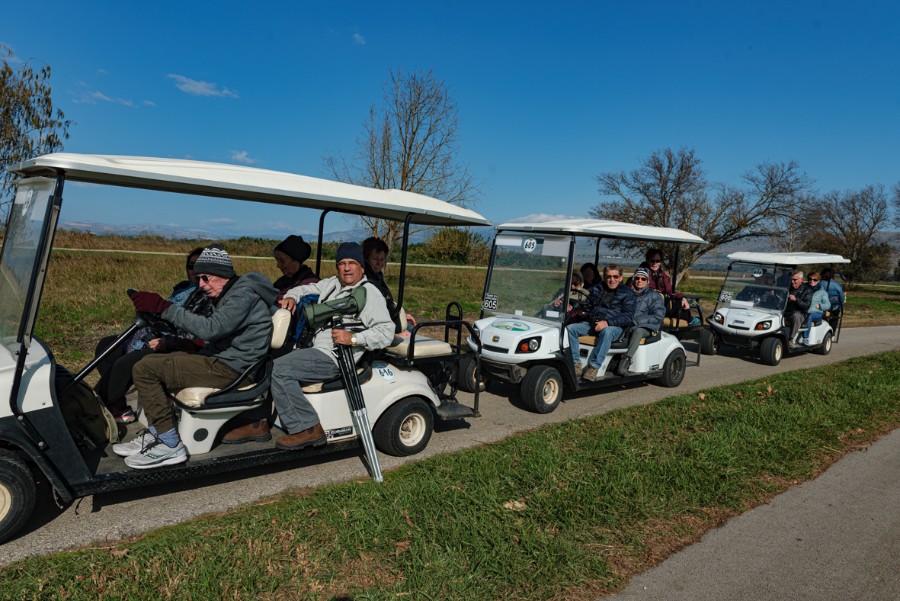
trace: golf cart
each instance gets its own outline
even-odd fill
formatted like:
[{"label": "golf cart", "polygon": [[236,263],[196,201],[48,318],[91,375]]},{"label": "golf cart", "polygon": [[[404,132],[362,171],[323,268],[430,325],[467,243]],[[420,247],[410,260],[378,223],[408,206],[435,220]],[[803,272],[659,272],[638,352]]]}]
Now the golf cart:
[{"label": "golf cart", "polygon": [[785,322],[784,313],[787,305],[792,272],[802,267],[850,263],[840,255],[817,253],[785,253],[739,252],[727,255],[730,262],[712,315],[701,333],[700,346],[702,354],[714,355],[721,345],[750,350],[758,348],[761,361],[768,365],[777,366],[786,353],[815,352],[826,356],[838,338],[843,315],[838,315],[831,326],[828,312],[809,328],[807,345],[800,342],[807,330],[805,322],[801,327],[795,340],[790,339],[791,324]]},{"label": "golf cart", "polygon": [[[465,390],[479,390],[484,380],[497,380],[520,385],[521,399],[529,409],[539,413],[551,413],[562,399],[564,390],[578,391],[653,379],[664,386],[677,387],[683,379],[687,362],[684,348],[677,337],[663,328],[644,340],[632,361],[629,374],[616,376],[612,371],[627,351],[627,339],[614,342],[600,369],[601,379],[591,382],[577,378],[565,326],[574,321],[578,303],[570,310],[571,275],[576,253],[576,240],[595,243],[595,261],[599,260],[601,240],[620,240],[706,244],[701,238],[681,230],[637,225],[607,220],[568,219],[541,223],[506,223],[498,226],[486,279],[481,317],[474,326],[478,336],[469,339],[470,348],[475,351],[480,343],[481,373],[476,374],[474,363],[464,363],[461,386]],[[596,336],[580,336],[580,362],[583,366],[596,341]],[[547,304],[559,294],[564,296],[557,306]]]},{"label": "golf cart", "polygon": [[[274,443],[282,433],[273,427],[273,441],[217,446],[224,423],[244,411],[265,403],[273,359],[269,356],[257,366],[253,386],[233,385],[221,390],[192,388],[170,392],[178,416],[177,427],[190,456],[185,464],[147,471],[129,470],[106,443],[91,448],[77,444],[60,407],[62,389],[55,385],[58,367],[51,348],[33,334],[51,253],[66,182],[79,182],[274,204],[321,210],[316,270],[321,268],[325,216],[331,212],[373,216],[405,222],[397,306],[402,307],[410,224],[441,225],[488,225],[478,213],[425,196],[396,190],[378,190],[292,174],[239,166],[185,160],[58,153],[39,157],[9,168],[19,177],[0,256],[0,399],[0,483],[0,543],[26,523],[35,503],[34,468],[42,471],[59,501],[66,502],[93,494],[279,463],[304,461],[319,454],[360,447],[360,434],[348,406],[349,394],[339,380],[324,383],[318,391],[308,390],[308,397],[317,411],[328,438],[326,446],[295,451],[278,450]],[[450,303],[445,320],[420,323],[417,327],[444,328],[444,340],[427,338],[414,331],[412,337],[384,352],[367,352],[356,368],[363,400],[373,427],[371,437],[382,452],[399,456],[416,454],[428,444],[435,420],[478,416],[478,396],[473,407],[462,406],[455,398],[459,358],[474,354],[463,342],[463,331],[472,336],[458,303]],[[275,329],[284,328],[284,309],[272,315]],[[121,439],[134,439],[141,424],[133,422]],[[114,429],[107,434],[113,442],[120,436]],[[284,336],[273,335],[273,348]],[[84,378],[84,369],[73,380]]]}]

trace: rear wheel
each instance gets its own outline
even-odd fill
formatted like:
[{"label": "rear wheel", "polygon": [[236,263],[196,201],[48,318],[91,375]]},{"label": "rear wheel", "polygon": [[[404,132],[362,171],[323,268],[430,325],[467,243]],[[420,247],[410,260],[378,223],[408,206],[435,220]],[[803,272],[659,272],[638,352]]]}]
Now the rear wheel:
[{"label": "rear wheel", "polygon": [[551,413],[559,404],[562,398],[563,390],[563,383],[559,371],[554,367],[543,365],[539,365],[528,370],[521,384],[521,394],[523,402],[528,408],[538,413],[544,414]]},{"label": "rear wheel", "polygon": [[762,362],[768,365],[775,366],[779,364],[783,356],[784,350],[784,346],[781,340],[775,337],[771,337],[764,340],[761,345],[760,350],[760,355]]},{"label": "rear wheel", "polygon": [[416,397],[408,397],[397,402],[380,417],[372,432],[374,441],[379,450],[387,454],[400,457],[413,455],[422,451],[427,445],[433,432],[433,414],[430,405],[420,398]]},{"label": "rear wheel", "polygon": [[5,541],[16,533],[27,521],[35,507],[35,485],[33,476],[27,464],[11,451],[4,449],[0,449],[0,543]]},{"label": "rear wheel", "polygon": [[714,355],[717,353],[718,343],[718,338],[714,332],[704,327],[701,331],[699,341],[701,353],[705,355]]},{"label": "rear wheel", "polygon": [[477,382],[475,376],[476,358],[472,355],[465,355],[460,360],[457,385],[459,389],[469,393],[482,392],[486,389],[486,380],[482,369],[481,376]]},{"label": "rear wheel", "polygon": [[686,367],[686,358],[683,350],[679,348],[669,354],[663,365],[663,374],[656,381],[664,387],[678,387],[684,379]]},{"label": "rear wheel", "polygon": [[831,350],[833,342],[832,337],[832,333],[828,332],[824,337],[821,344],[819,346],[815,351],[817,354],[824,355],[828,355]]}]

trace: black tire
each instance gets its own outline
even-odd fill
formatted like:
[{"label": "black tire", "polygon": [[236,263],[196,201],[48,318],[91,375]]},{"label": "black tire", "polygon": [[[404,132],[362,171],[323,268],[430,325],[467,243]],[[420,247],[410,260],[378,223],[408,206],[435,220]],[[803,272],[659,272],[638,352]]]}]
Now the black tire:
[{"label": "black tire", "polygon": [[815,349],[816,353],[824,356],[829,354],[832,348],[833,341],[832,337],[832,333],[828,332],[824,337],[821,344]]},{"label": "black tire", "polygon": [[678,387],[684,379],[686,368],[686,357],[684,351],[679,348],[669,354],[663,365],[663,374],[656,380],[660,385],[671,388]]},{"label": "black tire", "polygon": [[476,385],[475,375],[476,359],[472,354],[463,356],[460,360],[457,385],[459,389],[465,392],[476,393],[476,386],[478,392],[483,392],[486,388],[486,379],[482,370],[480,380]]},{"label": "black tire", "polygon": [[414,455],[422,451],[427,445],[433,432],[434,419],[432,410],[430,405],[419,397],[408,397],[397,402],[381,416],[373,429],[373,438],[377,448],[386,454],[399,457]]},{"label": "black tire", "polygon": [[718,337],[714,332],[707,328],[703,328],[701,331],[699,340],[700,350],[703,355],[716,355],[718,348]]},{"label": "black tire", "polygon": [[527,408],[537,413],[544,414],[550,413],[556,409],[562,399],[563,393],[563,382],[560,372],[554,367],[543,365],[539,365],[529,369],[522,381],[520,390],[522,399]]},{"label": "black tire", "polygon": [[0,543],[4,542],[16,533],[27,521],[35,508],[35,484],[33,476],[27,464],[11,451],[4,449],[0,449]]},{"label": "black tire", "polygon": [[772,366],[777,366],[783,357],[784,353],[784,345],[780,339],[775,337],[771,337],[765,339],[762,343],[760,349],[760,357],[763,363]]}]

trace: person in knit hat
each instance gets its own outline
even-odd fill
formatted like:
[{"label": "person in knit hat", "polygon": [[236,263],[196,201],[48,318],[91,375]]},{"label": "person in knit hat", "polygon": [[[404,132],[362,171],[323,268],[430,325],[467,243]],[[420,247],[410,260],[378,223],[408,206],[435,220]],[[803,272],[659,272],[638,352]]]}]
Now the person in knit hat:
[{"label": "person in knit hat", "polygon": [[288,290],[297,286],[318,282],[320,278],[305,263],[311,255],[311,247],[300,235],[290,235],[273,249],[273,255],[276,261],[276,265],[283,275],[272,283],[279,292],[276,298],[276,303],[280,301]]},{"label": "person in knit hat", "polygon": [[136,292],[131,296],[137,312],[159,315],[165,320],[205,342],[199,353],[193,354],[179,351],[160,355],[149,355],[135,364],[132,372],[134,384],[148,420],[148,428],[131,441],[113,445],[113,451],[124,458],[127,466],[137,469],[149,469],[187,462],[187,451],[180,438],[172,417],[172,407],[166,391],[196,386],[222,388],[232,383],[246,370],[268,354],[273,329],[271,309],[277,291],[262,273],[252,272],[239,276],[235,273],[229,254],[220,246],[210,246],[203,250],[193,265],[199,287],[212,299],[213,309],[209,315],[198,315],[151,292]]},{"label": "person in knit hat", "polygon": [[642,267],[637,269],[631,279],[631,284],[635,294],[635,309],[632,320],[632,325],[627,331],[629,345],[626,354],[622,356],[616,370],[617,375],[626,376],[642,339],[647,337],[656,332],[662,327],[666,312],[665,303],[662,294],[650,287],[650,273],[649,269]]},{"label": "person in knit hat", "polygon": [[[361,286],[366,286],[366,301],[359,313],[348,318],[360,324],[361,330],[353,331],[331,328],[330,323],[315,332],[311,347],[296,349],[285,355],[275,359],[272,376],[271,394],[282,425],[287,433],[276,440],[276,446],[281,449],[294,450],[325,444],[327,437],[317,413],[301,389],[300,383],[328,381],[341,375],[334,351],[335,345],[352,346],[355,361],[359,359],[365,349],[374,350],[385,348],[393,341],[394,327],[383,295],[365,278],[362,246],[354,242],[345,242],[337,248],[336,264],[338,275],[315,283],[298,286],[289,290],[279,304],[283,308],[296,312],[298,300],[307,295],[316,294],[322,302],[350,296],[355,289]],[[228,437],[231,442],[255,440],[270,433],[267,420],[260,420],[229,432]]]}]

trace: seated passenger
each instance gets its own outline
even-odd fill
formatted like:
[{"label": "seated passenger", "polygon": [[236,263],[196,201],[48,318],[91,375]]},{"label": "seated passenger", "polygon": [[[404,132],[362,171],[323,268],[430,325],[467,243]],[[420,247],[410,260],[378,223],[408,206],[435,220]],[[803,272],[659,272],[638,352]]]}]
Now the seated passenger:
[{"label": "seated passenger", "polygon": [[[124,341],[97,365],[98,372],[100,376],[95,391],[114,416],[118,423],[127,424],[136,420],[136,413],[126,404],[126,394],[132,383],[132,369],[135,363],[148,354],[176,351],[195,352],[199,351],[202,341],[198,344],[190,333],[178,330],[172,331],[166,328],[146,326],[137,331]],[[186,258],[186,280],[177,283],[167,301],[200,315],[209,315],[212,310],[211,301],[203,291],[198,288],[194,269],[195,263],[204,248],[195,248]],[[103,338],[97,346],[96,355],[100,354],[118,339],[117,335]]]},{"label": "seated passenger", "polygon": [[[649,287],[663,294],[666,300],[670,299],[684,311],[690,311],[690,302],[674,289],[670,276],[665,272],[663,264],[663,252],[659,249],[652,248],[645,253],[645,262],[639,266],[648,269],[649,277]],[[672,317],[679,317],[679,311],[675,310]]]},{"label": "seated passenger", "polygon": [[[373,284],[382,294],[386,301],[387,308],[395,324],[395,334],[406,335],[406,331],[402,326],[399,315],[399,310],[385,281],[384,274],[389,248],[384,241],[376,237],[370,237],[363,241],[362,246],[365,263],[364,268],[365,275],[369,283]],[[415,318],[407,313],[406,317],[409,326],[413,327],[417,324]]]},{"label": "seated passenger", "polygon": [[793,345],[798,332],[809,310],[811,302],[812,292],[807,285],[803,282],[804,274],[802,271],[796,271],[791,275],[790,282],[790,287],[788,291],[788,301],[784,313],[785,321],[790,324],[790,333],[789,344]]},{"label": "seated passenger", "polygon": [[841,284],[834,280],[834,271],[830,268],[825,268],[822,272],[821,287],[825,290],[828,295],[828,299],[831,306],[830,310],[833,316],[839,315],[842,311],[842,307],[845,301],[845,295],[843,290]]},{"label": "seated passenger", "polygon": [[810,329],[814,321],[819,321],[824,317],[824,312],[829,310],[831,305],[827,293],[820,284],[819,272],[811,272],[808,276],[808,286],[812,293],[809,311],[807,315],[806,326],[802,341],[805,345],[809,344],[809,339]]},{"label": "seated passenger", "polygon": [[287,290],[300,285],[318,282],[318,277],[309,267],[304,264],[311,254],[311,247],[301,236],[290,235],[275,247],[273,253],[277,267],[284,274],[273,283],[278,292],[276,303],[282,299]]},{"label": "seated passenger", "polygon": [[160,355],[148,355],[133,367],[133,380],[150,426],[130,442],[113,445],[113,452],[125,458],[126,465],[139,470],[183,463],[187,460],[187,453],[173,421],[173,410],[166,391],[197,386],[222,388],[234,382],[240,374],[264,357],[268,352],[273,328],[270,308],[277,291],[263,274],[254,271],[237,277],[227,252],[220,247],[211,246],[204,249],[194,266],[200,286],[213,301],[213,312],[208,316],[195,314],[164,299],[155,293],[137,292],[132,295],[136,311],[161,315],[163,319],[205,341],[205,346],[197,355],[179,351]]},{"label": "seated passenger", "polygon": [[584,264],[579,268],[582,275],[585,289],[589,291],[595,287],[602,284],[599,277],[598,269],[594,263],[589,262]]},{"label": "seated passenger", "polygon": [[638,268],[631,279],[635,295],[635,308],[631,326],[628,332],[629,340],[628,350],[621,359],[616,371],[618,375],[623,376],[627,375],[630,365],[642,339],[658,331],[661,327],[665,318],[665,305],[662,295],[649,287],[649,271],[645,268]]},{"label": "seated passenger", "polygon": [[[590,296],[590,292],[584,289],[584,285],[583,278],[580,271],[573,271],[571,277],[571,284],[569,292],[569,298],[568,307],[565,315],[567,322],[581,321],[585,311],[583,305],[589,301]],[[564,299],[565,288],[563,287],[556,292],[552,301],[546,306],[545,311],[559,311]]]},{"label": "seated passenger", "polygon": [[578,337],[596,332],[597,340],[588,360],[588,369],[584,371],[583,378],[589,381],[595,381],[600,378],[599,369],[612,343],[621,337],[623,330],[631,324],[635,308],[635,292],[621,284],[622,272],[618,265],[610,264],[604,268],[605,285],[595,287],[591,293],[588,321],[567,325],[568,337],[577,375],[581,374],[579,353],[580,349]]},{"label": "seated passenger", "polygon": [[338,275],[318,282],[297,287],[288,291],[280,303],[283,308],[295,310],[297,300],[307,294],[318,294],[321,302],[349,296],[355,288],[368,284],[365,307],[353,318],[365,328],[357,333],[343,329],[332,329],[329,323],[316,332],[312,347],[296,349],[286,355],[276,359],[273,371],[271,393],[282,424],[288,434],[279,438],[275,445],[282,449],[297,450],[310,446],[318,446],[326,443],[326,434],[314,409],[302,390],[300,382],[328,381],[340,375],[337,359],[333,351],[336,345],[344,345],[353,347],[354,360],[358,361],[365,349],[374,350],[387,348],[393,340],[394,325],[388,312],[385,299],[375,286],[366,280],[362,247],[356,243],[350,242],[339,245],[336,260]]}]

